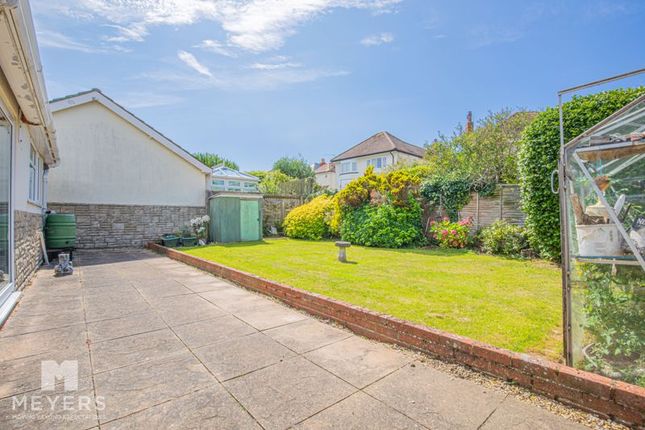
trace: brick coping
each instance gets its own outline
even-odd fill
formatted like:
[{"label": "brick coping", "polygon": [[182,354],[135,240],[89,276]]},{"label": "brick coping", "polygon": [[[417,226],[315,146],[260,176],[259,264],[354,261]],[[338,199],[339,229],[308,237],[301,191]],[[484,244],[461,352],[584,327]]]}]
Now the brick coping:
[{"label": "brick coping", "polygon": [[445,361],[462,364],[490,375],[507,380],[577,408],[635,427],[645,427],[645,388],[612,379],[526,354],[513,352],[464,337],[403,320],[273,281],[150,242],[148,248],[166,256],[236,283],[246,288],[271,296],[293,307],[307,312],[313,315],[334,321],[363,336],[380,341],[395,344],[428,354]]}]

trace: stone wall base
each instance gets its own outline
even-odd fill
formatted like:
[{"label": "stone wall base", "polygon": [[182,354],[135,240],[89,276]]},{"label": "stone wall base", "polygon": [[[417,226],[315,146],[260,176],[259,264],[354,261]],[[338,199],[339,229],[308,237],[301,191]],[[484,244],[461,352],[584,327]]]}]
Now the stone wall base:
[{"label": "stone wall base", "polygon": [[158,240],[162,234],[176,232],[189,225],[189,221],[193,218],[207,214],[206,207],[134,205],[48,203],[49,209],[59,213],[76,213],[77,227],[77,248],[85,249],[96,248],[141,247],[150,241]]},{"label": "stone wall base", "polygon": [[27,285],[32,276],[41,264],[43,260],[40,239],[38,233],[42,231],[43,225],[43,218],[41,214],[21,211],[16,210],[14,213],[15,217],[14,225],[15,245],[15,266],[16,270],[15,279],[17,289],[21,289]]}]

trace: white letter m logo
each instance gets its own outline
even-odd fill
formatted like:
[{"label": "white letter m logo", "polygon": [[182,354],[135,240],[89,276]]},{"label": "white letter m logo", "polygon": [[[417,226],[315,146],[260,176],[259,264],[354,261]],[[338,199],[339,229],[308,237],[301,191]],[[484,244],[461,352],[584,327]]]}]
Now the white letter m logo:
[{"label": "white letter m logo", "polygon": [[56,380],[64,380],[64,390],[69,391],[78,390],[78,360],[68,360],[64,361],[59,364],[55,361],[51,360],[46,360],[41,362],[41,391],[54,391],[55,389]]}]

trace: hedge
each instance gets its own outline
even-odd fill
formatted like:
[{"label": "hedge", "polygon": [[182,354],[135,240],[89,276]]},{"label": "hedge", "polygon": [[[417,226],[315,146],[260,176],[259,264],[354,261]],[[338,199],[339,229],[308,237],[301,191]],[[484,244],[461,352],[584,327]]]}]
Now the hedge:
[{"label": "hedge", "polygon": [[[560,261],[560,232],[558,195],[551,193],[550,180],[552,170],[557,169],[560,145],[558,108],[554,107],[541,112],[525,130],[520,144],[519,159],[519,167],[523,209],[527,216],[526,225],[530,244],[543,258],[554,261]],[[569,141],[612,114],[641,95],[645,93],[645,87],[627,89],[618,89],[587,96],[577,96],[563,105],[565,142]]]},{"label": "hedge", "polygon": [[283,225],[286,236],[292,238],[312,240],[319,240],[331,236],[330,227],[331,212],[333,208],[332,198],[326,195],[322,195],[315,198],[309,202],[295,208],[289,212],[284,221]]}]

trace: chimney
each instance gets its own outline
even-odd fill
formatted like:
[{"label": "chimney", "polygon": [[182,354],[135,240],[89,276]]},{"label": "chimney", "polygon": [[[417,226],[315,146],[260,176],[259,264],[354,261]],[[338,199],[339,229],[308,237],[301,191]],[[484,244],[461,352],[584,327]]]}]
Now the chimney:
[{"label": "chimney", "polygon": [[325,163],[325,158],[321,158],[321,160],[320,165],[324,165]]},{"label": "chimney", "polygon": [[474,131],[474,126],[472,116],[472,111],[468,111],[467,115],[466,126],[466,133],[470,133]]}]

